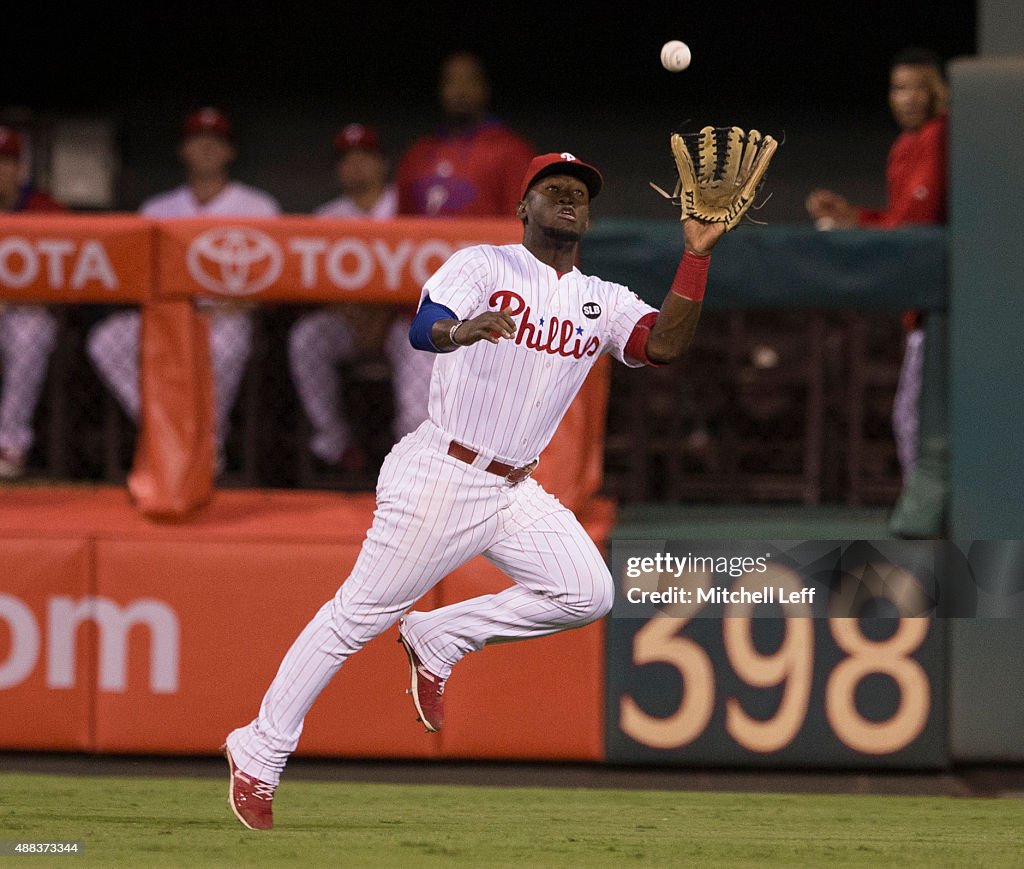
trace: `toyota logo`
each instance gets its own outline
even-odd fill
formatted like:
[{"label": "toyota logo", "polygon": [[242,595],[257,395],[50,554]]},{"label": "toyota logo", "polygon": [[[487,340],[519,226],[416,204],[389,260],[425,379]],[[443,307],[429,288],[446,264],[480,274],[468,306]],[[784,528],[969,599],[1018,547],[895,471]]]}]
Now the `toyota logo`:
[{"label": "toyota logo", "polygon": [[197,236],[189,245],[187,263],[190,274],[204,288],[218,294],[233,296],[254,295],[269,286],[279,277],[282,267],[282,252],[277,243],[268,235],[251,227],[215,227]]}]

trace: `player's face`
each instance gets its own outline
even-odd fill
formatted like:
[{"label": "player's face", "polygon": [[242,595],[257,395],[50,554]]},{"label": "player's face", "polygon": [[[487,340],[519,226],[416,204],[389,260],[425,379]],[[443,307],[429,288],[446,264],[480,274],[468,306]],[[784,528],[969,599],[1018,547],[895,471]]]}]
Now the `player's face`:
[{"label": "player's face", "polygon": [[387,172],[387,163],[383,156],[375,151],[358,148],[354,148],[344,153],[339,159],[337,165],[337,176],[342,191],[347,194],[354,195],[366,190],[381,186],[385,183]]},{"label": "player's face", "polygon": [[936,70],[929,66],[921,65],[899,65],[893,68],[890,78],[889,100],[890,108],[897,123],[903,131],[916,130],[937,113],[942,82]]},{"label": "player's face", "polygon": [[578,240],[589,227],[589,190],[582,180],[571,175],[555,174],[542,178],[530,188],[520,208],[519,218],[525,218],[527,223],[547,234],[568,240]]},{"label": "player's face", "polygon": [[188,172],[200,175],[224,174],[236,155],[235,149],[228,141],[218,135],[207,133],[188,136],[182,143],[179,150],[181,159]]},{"label": "player's face", "polygon": [[486,112],[490,97],[488,81],[479,61],[471,55],[455,55],[447,60],[442,69],[440,88],[440,97],[442,108],[448,117],[454,119],[471,119],[480,117]]}]

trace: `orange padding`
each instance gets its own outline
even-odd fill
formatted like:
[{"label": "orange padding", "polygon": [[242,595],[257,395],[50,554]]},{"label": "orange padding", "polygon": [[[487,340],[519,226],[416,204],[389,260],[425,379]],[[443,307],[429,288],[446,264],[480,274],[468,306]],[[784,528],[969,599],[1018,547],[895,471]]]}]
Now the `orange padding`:
[{"label": "orange padding", "polygon": [[0,218],[0,306],[7,302],[34,301],[73,303],[140,303],[155,291],[156,223],[134,216],[94,216],[7,214]]},{"label": "orange padding", "polygon": [[369,301],[416,304],[424,282],[454,251],[473,244],[511,244],[522,240],[522,225],[513,218],[397,218],[386,221],[326,219],[294,216],[258,219],[209,218],[156,220],[126,215],[17,215],[0,217],[0,303],[18,301],[136,303],[149,298],[186,298],[199,295],[252,301],[307,302]]},{"label": "orange padding", "polygon": [[[374,507],[372,496],[305,492],[225,491],[188,527],[149,524],[131,508],[122,489],[17,488],[0,491],[0,748],[142,753],[213,753],[230,729],[250,719],[290,642],[317,608],[332,595],[352,566]],[[305,754],[362,757],[413,757],[603,760],[604,634],[600,624],[546,638],[489,648],[460,662],[448,686],[448,722],[440,735],[425,735],[404,692],[408,669],[392,629],[376,639],[344,666],[309,714],[299,751]],[[417,606],[428,609],[500,588],[510,582],[485,560],[479,558],[450,575]],[[596,499],[580,519],[594,539],[603,543],[615,519],[611,502]]]},{"label": "orange padding", "polygon": [[[0,219],[0,306],[7,301],[142,303],[143,311],[140,435],[128,486],[138,510],[149,518],[174,521],[189,518],[213,497],[213,391],[206,327],[190,303],[195,295],[248,300],[302,302],[359,301],[416,303],[424,280],[456,249],[478,243],[504,244],[521,240],[522,228],[517,220],[397,218],[389,221],[333,220],[303,217],[233,220],[219,218],[155,220],[132,216],[50,216],[10,216]],[[609,377],[607,360],[594,370],[543,457],[537,478],[572,510],[582,509],[601,485],[603,441]]]},{"label": "orange padding", "polygon": [[215,451],[215,420],[213,380],[207,321],[196,314],[189,300],[161,300],[148,302],[142,309],[140,353],[141,415],[133,469],[127,480],[128,491],[141,512],[153,519],[179,519],[187,517],[210,501],[213,493],[213,471]]}]

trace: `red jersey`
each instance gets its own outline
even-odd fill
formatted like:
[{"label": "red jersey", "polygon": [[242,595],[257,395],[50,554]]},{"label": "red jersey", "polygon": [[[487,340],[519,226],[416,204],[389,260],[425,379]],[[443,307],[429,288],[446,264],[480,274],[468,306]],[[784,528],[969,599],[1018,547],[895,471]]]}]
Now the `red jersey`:
[{"label": "red jersey", "polygon": [[512,216],[519,200],[520,185],[534,151],[530,144],[496,120],[486,120],[468,132],[452,133],[441,132],[418,139],[402,159],[397,172],[400,214],[439,216]]},{"label": "red jersey", "polygon": [[881,210],[862,208],[857,209],[857,221],[860,226],[891,228],[911,224],[944,224],[946,220],[947,196],[947,115],[941,115],[927,122],[917,130],[901,133],[890,148],[887,164],[887,206]]},{"label": "red jersey", "polygon": [[12,210],[16,212],[30,211],[35,212],[63,212],[67,210],[62,204],[48,195],[25,187],[22,191]]}]

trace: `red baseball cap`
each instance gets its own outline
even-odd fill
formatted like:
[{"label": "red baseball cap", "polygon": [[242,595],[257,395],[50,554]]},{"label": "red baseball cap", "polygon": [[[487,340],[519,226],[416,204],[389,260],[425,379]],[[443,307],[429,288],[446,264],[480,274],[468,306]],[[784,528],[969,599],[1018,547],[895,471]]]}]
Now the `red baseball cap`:
[{"label": "red baseball cap", "polygon": [[566,174],[579,178],[587,186],[591,199],[596,198],[603,186],[603,177],[595,167],[581,161],[572,154],[567,152],[542,154],[536,157],[530,163],[524,178],[520,198],[524,199],[531,186],[537,181],[544,177],[555,174]]},{"label": "red baseball cap", "polygon": [[183,137],[202,134],[212,134],[220,136],[226,139],[230,139],[232,133],[230,121],[222,111],[213,107],[204,107],[187,115],[184,122],[183,131]]},{"label": "red baseball cap", "polygon": [[11,128],[6,126],[0,126],[0,156],[5,156],[20,159],[22,151],[22,140],[18,132]]},{"label": "red baseball cap", "polygon": [[336,152],[340,155],[357,148],[373,151],[381,151],[380,138],[376,130],[372,128],[359,123],[350,123],[337,133],[333,142]]}]

